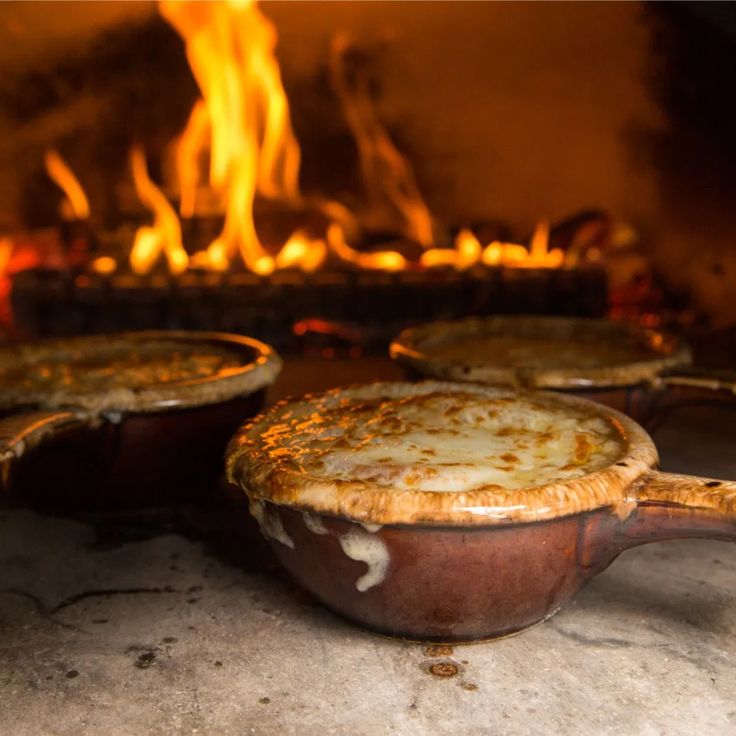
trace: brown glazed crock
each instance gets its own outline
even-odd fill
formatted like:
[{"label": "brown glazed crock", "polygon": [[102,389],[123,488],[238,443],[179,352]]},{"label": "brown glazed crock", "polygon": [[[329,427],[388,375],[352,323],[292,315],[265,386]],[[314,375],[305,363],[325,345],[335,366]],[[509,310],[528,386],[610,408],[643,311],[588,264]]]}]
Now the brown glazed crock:
[{"label": "brown glazed crock", "polygon": [[99,386],[95,391],[67,386],[15,392],[10,385],[0,386],[0,456],[5,503],[38,503],[44,506],[135,506],[189,498],[210,492],[221,471],[223,449],[243,417],[252,416],[262,408],[267,387],[277,378],[282,361],[271,347],[251,338],[233,334],[189,331],[146,331],[39,341],[0,348],[0,377],[4,368],[66,354],[94,357],[97,351],[134,352],[161,341],[181,345],[183,351],[211,346],[225,348],[235,363],[216,375],[152,384],[132,389]]},{"label": "brown glazed crock", "polygon": [[[408,378],[428,378],[530,388],[568,391],[593,399],[633,414],[643,421],[655,395],[673,389],[724,398],[736,396],[736,374],[693,367],[691,350],[684,340],[669,332],[628,323],[586,318],[538,316],[497,315],[433,322],[406,329],[393,340],[390,346],[390,356],[404,368]],[[433,347],[488,336],[528,338],[531,346],[538,338],[580,341],[582,352],[587,344],[592,348],[598,343],[635,346],[641,350],[642,356],[623,363],[580,366],[556,365],[551,361],[546,365],[499,366],[487,360],[454,360],[433,354]],[[646,400],[633,408],[628,390],[642,387]]]},{"label": "brown glazed crock", "polygon": [[[504,637],[548,619],[590,579],[605,568],[623,551],[639,544],[690,537],[736,540],[736,483],[664,473],[656,470],[658,458],[655,446],[643,429],[627,416],[593,402],[569,395],[537,392],[533,395],[563,406],[582,408],[615,424],[624,440],[624,451],[610,466],[572,479],[520,490],[489,490],[438,493],[387,489],[358,483],[320,483],[287,476],[269,480],[252,451],[252,442],[269,424],[269,411],[243,427],[231,442],[227,453],[228,479],[248,493],[252,513],[282,564],[296,581],[337,613],[380,633],[400,638],[450,643]],[[344,540],[361,539],[367,554],[348,556]],[[399,386],[461,387],[457,384],[426,382]],[[495,391],[491,387],[473,386],[473,391]]]}]

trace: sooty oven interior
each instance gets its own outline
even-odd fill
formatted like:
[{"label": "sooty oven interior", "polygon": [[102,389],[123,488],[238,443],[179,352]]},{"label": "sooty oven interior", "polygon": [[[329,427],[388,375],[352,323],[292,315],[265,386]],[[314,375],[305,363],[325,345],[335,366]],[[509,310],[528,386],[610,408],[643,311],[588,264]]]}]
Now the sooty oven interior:
[{"label": "sooty oven interior", "polygon": [[728,63],[734,42],[732,10],[688,3],[583,5],[424,3],[160,3],[12,4],[2,7],[0,206],[3,328],[8,339],[151,328],[217,329],[252,334],[286,352],[357,356],[382,352],[397,329],[430,319],[489,313],[604,315],[685,330],[696,345],[708,345],[702,360],[726,365],[734,353],[734,158],[736,147],[729,126]]}]

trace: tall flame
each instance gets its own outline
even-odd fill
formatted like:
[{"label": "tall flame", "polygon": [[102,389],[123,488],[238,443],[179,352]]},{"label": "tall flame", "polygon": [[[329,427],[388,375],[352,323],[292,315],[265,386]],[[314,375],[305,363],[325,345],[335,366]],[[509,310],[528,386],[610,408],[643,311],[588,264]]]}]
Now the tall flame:
[{"label": "tall flame", "polygon": [[205,147],[210,131],[209,116],[204,101],[200,99],[195,104],[192,110],[186,127],[179,139],[176,150],[176,166],[179,184],[179,193],[180,199],[179,208],[181,216],[185,218],[194,217],[197,187],[200,180],[200,157]]},{"label": "tall flame", "polygon": [[346,57],[351,47],[349,37],[343,33],[334,36],[331,46],[330,67],[332,85],[341,102],[342,109],[357,145],[361,170],[369,201],[375,206],[387,201],[396,208],[406,223],[405,234],[425,247],[431,246],[433,239],[431,215],[420,193],[410,165],[396,147],[380,120],[370,93],[369,80],[362,74],[348,74]]},{"label": "tall flame", "polygon": [[291,127],[288,102],[274,53],[276,34],[274,27],[250,0],[229,0],[214,2],[164,0],[160,6],[162,15],[175,27],[185,41],[188,59],[202,95],[202,102],[196,105],[179,146],[178,164],[182,197],[182,213],[186,216],[193,212],[197,159],[204,141],[204,130],[209,129],[210,162],[209,183],[223,198],[226,208],[224,229],[208,250],[215,265],[224,266],[239,251],[247,267],[258,273],[270,273],[276,266],[274,260],[264,249],[257,235],[253,218],[253,206],[256,192],[265,197],[295,201],[299,199],[298,177],[300,162],[300,149]]},{"label": "tall flame", "polygon": [[179,273],[186,269],[188,264],[188,256],[182,245],[181,227],[175,211],[162,192],[149,177],[145,156],[142,148],[136,146],[131,150],[130,157],[131,169],[136,192],[142,203],[154,213],[154,222],[152,226],[142,226],[136,233],[130,260],[133,270],[137,273],[147,273],[163,251],[167,259],[169,268],[174,273]]},{"label": "tall flame", "polygon": [[90,214],[89,202],[80,183],[72,171],[57,151],[50,150],[45,153],[44,161],[46,170],[49,176],[66,195],[65,207],[68,211],[63,213],[64,219],[87,219]]}]

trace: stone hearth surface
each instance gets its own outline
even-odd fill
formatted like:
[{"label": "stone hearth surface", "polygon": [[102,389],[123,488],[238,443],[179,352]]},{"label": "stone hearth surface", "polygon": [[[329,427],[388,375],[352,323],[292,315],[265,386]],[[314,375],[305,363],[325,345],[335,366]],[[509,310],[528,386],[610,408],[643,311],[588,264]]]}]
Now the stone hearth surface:
[{"label": "stone hearth surface", "polygon": [[[380,637],[345,622],[299,591],[279,569],[248,518],[241,500],[219,492],[203,506],[140,511],[51,514],[25,508],[0,510],[0,734],[306,734],[586,734],[722,734],[736,732],[736,549],[732,544],[691,540],[642,547],[625,553],[554,618],[524,634],[496,642],[434,649]],[[676,413],[656,437],[664,469],[736,478],[733,444],[736,434],[736,415],[732,410],[693,408]],[[372,378],[395,377],[396,369],[384,360],[325,365],[315,362],[287,366],[277,395]],[[432,670],[457,674],[440,678]]]}]

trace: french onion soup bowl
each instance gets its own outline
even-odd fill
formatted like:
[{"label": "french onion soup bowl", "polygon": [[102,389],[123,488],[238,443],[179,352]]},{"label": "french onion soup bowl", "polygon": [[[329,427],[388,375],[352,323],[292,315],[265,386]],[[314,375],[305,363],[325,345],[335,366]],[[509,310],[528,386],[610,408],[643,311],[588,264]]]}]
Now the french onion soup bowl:
[{"label": "french onion soup bowl", "polygon": [[295,580],[333,610],[380,633],[415,640],[454,642],[506,636],[545,620],[626,549],[644,543],[687,537],[736,538],[736,483],[664,473],[656,470],[658,454],[649,436],[633,420],[607,407],[575,396],[478,385],[427,381],[416,383],[379,383],[347,388],[280,403],[242,427],[227,450],[227,478],[247,493],[252,513],[281,562]]},{"label": "french onion soup bowl", "polygon": [[280,373],[281,361],[272,348],[256,340],[233,334],[184,331],[145,331],[29,342],[0,348],[0,460],[7,497],[29,501],[28,494],[53,503],[121,501],[126,504],[155,503],[169,496],[179,498],[200,493],[215,484],[222,468],[222,456],[228,440],[244,416],[252,416],[262,408],[266,389]]},{"label": "french onion soup bowl", "polygon": [[393,340],[390,347],[390,356],[403,367],[409,377],[415,377],[573,392],[611,405],[616,408],[630,408],[630,389],[645,388],[650,400],[669,390],[685,391],[720,400],[736,397],[736,373],[693,367],[690,347],[679,337],[667,331],[603,319],[544,316],[497,315],[433,322],[406,329]]}]

